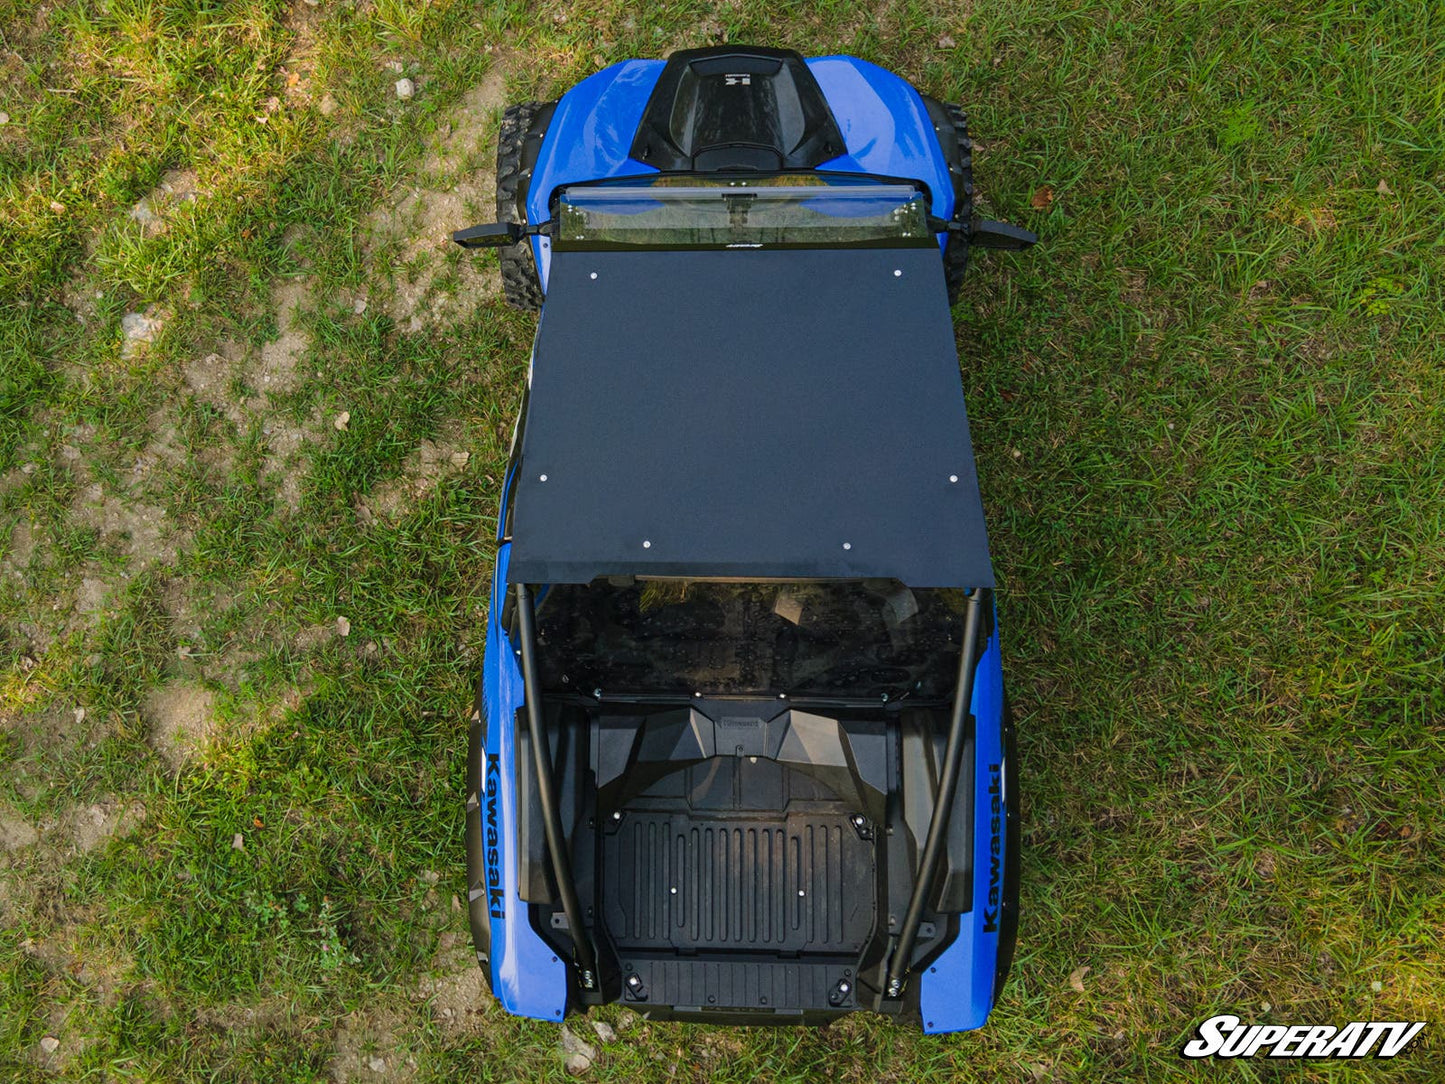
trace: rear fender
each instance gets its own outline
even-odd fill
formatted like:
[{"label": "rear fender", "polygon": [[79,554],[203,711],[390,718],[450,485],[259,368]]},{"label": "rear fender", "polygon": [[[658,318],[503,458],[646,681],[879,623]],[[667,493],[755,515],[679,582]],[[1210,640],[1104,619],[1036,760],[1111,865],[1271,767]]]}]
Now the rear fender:
[{"label": "rear fender", "polygon": [[524,686],[516,656],[501,621],[511,543],[499,545],[488,617],[482,688],[485,742],[481,763],[469,768],[480,776],[479,801],[467,816],[479,818],[481,871],[469,871],[469,881],[476,885],[471,906],[484,905],[490,926],[490,985],[506,1012],[546,1020],[562,1020],[567,1008],[568,979],[565,965],[532,926],[526,904],[520,899],[517,854],[517,787],[514,775],[517,710],[524,705]]},{"label": "rear fender", "polygon": [[1001,654],[996,614],[994,628],[977,668],[971,707],[976,723],[975,751],[973,896],[971,910],[959,916],[959,935],[920,974],[919,1006],[924,1032],[935,1033],[976,1029],[984,1024],[996,997],[1000,960],[1011,956],[1012,925],[1016,921],[1017,861],[1008,851],[1016,849],[1017,797],[1010,778],[1011,767],[1005,760],[1004,706]]}]

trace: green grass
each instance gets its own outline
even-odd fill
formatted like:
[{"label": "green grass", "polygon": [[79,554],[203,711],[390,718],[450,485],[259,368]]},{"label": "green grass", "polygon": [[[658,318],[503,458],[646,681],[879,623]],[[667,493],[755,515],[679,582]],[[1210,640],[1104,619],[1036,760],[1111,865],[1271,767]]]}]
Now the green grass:
[{"label": "green grass", "polygon": [[[984,1032],[930,1039],[865,1016],[817,1031],[635,1025],[589,1073],[598,1080],[886,1080],[1439,1079],[1445,1014],[1445,318],[1444,11],[1389,2],[997,0],[987,4],[510,4],[65,1],[45,7],[0,1],[0,442],[0,814],[40,829],[37,844],[0,852],[0,1079],[239,1081],[534,1079],[565,1078],[554,1028],[504,1016],[489,999],[460,1027],[428,1008],[427,976],[466,977],[461,824],[464,724],[479,655],[496,499],[534,325],[473,288],[466,263],[377,224],[415,187],[436,198],[490,163],[496,117],[467,129],[461,97],[501,64],[509,101],[554,94],[604,64],[727,38],[867,56],[970,111],[984,212],[1035,228],[1044,241],[1025,256],[977,258],[954,316],[995,561],[1024,782],[1023,918],[1014,975]],[[1220,1011],[1263,1022],[1429,1019],[1414,1049],[1395,1063],[1187,1066],[1176,1052],[1197,1022]],[[152,729],[160,688],[189,690],[205,704],[189,755],[176,769]],[[284,373],[258,361],[290,324],[277,302],[282,282],[304,282],[297,355]],[[196,197],[166,205],[160,230],[130,212],[179,176]],[[146,350],[123,353],[121,317],[149,310],[163,325]],[[91,807],[130,818],[86,850],[75,827]],[[430,281],[422,328],[409,326],[406,291]],[[397,103],[391,61],[419,83],[415,100]]]}]

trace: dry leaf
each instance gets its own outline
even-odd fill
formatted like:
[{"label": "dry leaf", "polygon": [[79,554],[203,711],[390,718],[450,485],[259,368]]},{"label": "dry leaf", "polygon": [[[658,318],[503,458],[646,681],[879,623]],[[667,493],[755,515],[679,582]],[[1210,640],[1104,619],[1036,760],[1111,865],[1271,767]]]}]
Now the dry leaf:
[{"label": "dry leaf", "polygon": [[1054,199],[1054,193],[1051,186],[1045,185],[1035,190],[1030,201],[1031,207],[1037,210],[1044,210],[1051,206]]},{"label": "dry leaf", "polygon": [[244,850],[244,842],[243,835],[239,832],[234,834],[231,846],[236,850]]},{"label": "dry leaf", "polygon": [[450,455],[450,462],[453,467],[458,468],[463,468],[467,465],[471,453],[464,451],[455,452]]},{"label": "dry leaf", "polygon": [[349,411],[343,411],[334,420],[334,428],[339,431],[347,431],[350,417]]},{"label": "dry leaf", "polygon": [[1376,189],[1377,192],[1382,195],[1391,195],[1393,194],[1392,190],[1385,180],[1382,178],[1379,182]]},{"label": "dry leaf", "polygon": [[343,616],[338,616],[336,620],[336,626],[338,634],[343,637],[348,637],[351,630],[351,625],[348,619]]},{"label": "dry leaf", "polygon": [[1081,965],[1070,974],[1068,980],[1070,985],[1075,992],[1082,994],[1086,992],[1083,982],[1084,977],[1091,971],[1090,965]]},{"label": "dry leaf", "polygon": [[955,47],[955,41],[950,35],[943,35],[938,40],[938,47],[941,49],[950,49]]}]

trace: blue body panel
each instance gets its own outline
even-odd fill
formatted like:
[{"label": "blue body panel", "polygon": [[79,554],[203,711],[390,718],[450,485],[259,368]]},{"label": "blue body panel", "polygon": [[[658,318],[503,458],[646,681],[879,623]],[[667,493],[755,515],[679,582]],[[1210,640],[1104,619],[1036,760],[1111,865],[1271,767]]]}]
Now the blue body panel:
[{"label": "blue body panel", "polygon": [[[921,96],[906,80],[874,64],[844,55],[809,59],[807,64],[823,92],[845,139],[847,152],[819,166],[821,170],[864,173],[919,180],[930,188],[932,213],[947,220],[954,211],[953,189],[946,162]],[[526,212],[529,223],[548,219],[550,197],[561,186],[603,179],[654,173],[658,170],[629,156],[630,148],[650,96],[666,63],[662,60],[631,60],[617,63],[585,79],[562,96],[549,123],[528,188]],[[550,240],[538,235],[532,241],[544,293],[550,272]]]},{"label": "blue body panel", "polygon": [[995,613],[995,629],[977,666],[971,706],[976,722],[974,777],[974,863],[972,911],[961,916],[959,935],[920,977],[920,1009],[925,1032],[934,1033],[974,1029],[983,1025],[992,1006],[999,941],[999,923],[1004,882],[1005,811],[1003,749],[1003,681],[999,635]]},{"label": "blue body panel", "polygon": [[822,170],[858,172],[919,180],[928,186],[932,199],[932,213],[947,220],[954,212],[953,190],[948,168],[921,95],[906,80],[874,64],[845,55],[809,59],[806,63],[822,90],[845,139],[848,153],[818,166]]},{"label": "blue body panel", "polygon": [[[511,543],[499,545],[488,617],[483,673],[483,698],[487,721],[486,762],[483,766],[484,797],[477,815],[483,817],[483,832],[489,849],[495,845],[502,892],[502,906],[493,905],[491,921],[491,989],[506,1011],[518,1015],[554,1021],[563,1019],[567,996],[566,966],[532,927],[518,892],[516,779],[512,767],[515,762],[515,712],[525,703],[523,682],[517,660],[500,620]],[[494,799],[496,805],[492,836],[487,833]]]},{"label": "blue body panel", "polygon": [[[560,186],[606,178],[654,173],[658,170],[629,157],[629,151],[648,100],[664,66],[664,60],[629,60],[610,66],[580,82],[559,100],[538,156],[528,191],[526,212],[529,223],[548,219],[550,195]],[[550,241],[543,236],[532,239],[539,273],[545,292],[550,268]]]}]

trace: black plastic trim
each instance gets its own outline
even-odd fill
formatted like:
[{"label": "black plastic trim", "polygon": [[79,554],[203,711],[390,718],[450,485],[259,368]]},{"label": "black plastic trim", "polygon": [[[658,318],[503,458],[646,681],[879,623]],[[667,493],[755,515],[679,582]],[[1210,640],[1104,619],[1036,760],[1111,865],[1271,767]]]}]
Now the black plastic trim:
[{"label": "black plastic trim", "polygon": [[483,764],[486,746],[486,709],[483,696],[483,684],[479,679],[473,714],[469,723],[469,732],[466,777],[465,832],[469,924],[477,960],[490,987],[491,932],[485,864],[485,844],[482,825],[485,796]]},{"label": "black plastic trim", "polygon": [[[634,159],[662,170],[725,168],[811,168],[846,152],[846,144],[827,100],[803,57],[794,50],[728,45],[672,52],[648,100],[628,154]],[[802,121],[800,131],[784,132],[776,98],[779,89],[794,96]],[[688,131],[674,129],[674,117],[681,104],[690,104]]]},{"label": "black plastic trim", "polygon": [[996,1003],[1010,971],[1015,952],[1019,919],[1019,905],[1021,870],[1021,820],[1017,740],[1011,704],[1005,694],[1003,713],[1003,734],[1005,789],[1005,851],[1003,889],[993,998]]}]

